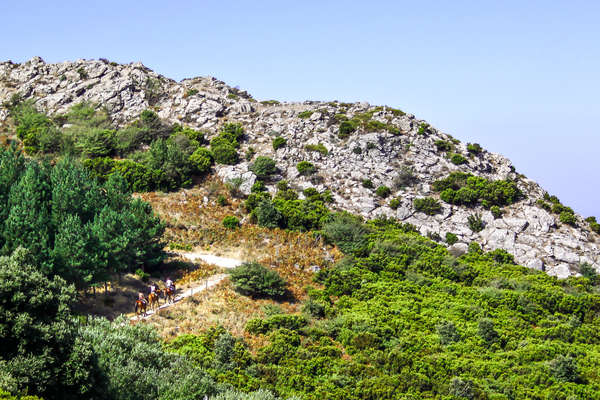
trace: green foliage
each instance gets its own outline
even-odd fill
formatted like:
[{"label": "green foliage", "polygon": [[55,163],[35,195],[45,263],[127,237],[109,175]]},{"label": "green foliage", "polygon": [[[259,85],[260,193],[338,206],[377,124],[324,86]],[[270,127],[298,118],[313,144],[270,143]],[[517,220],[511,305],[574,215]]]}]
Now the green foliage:
[{"label": "green foliage", "polygon": [[264,182],[260,180],[256,180],[254,184],[252,185],[251,189],[251,193],[266,192],[267,190],[266,186]]},{"label": "green foliage", "polygon": [[213,152],[215,162],[219,164],[234,165],[239,162],[239,156],[234,146],[226,144],[221,144],[216,146],[211,146],[212,154]]},{"label": "green foliage", "polygon": [[60,132],[50,118],[37,110],[31,101],[17,103],[11,108],[10,112],[16,123],[16,133],[18,138],[22,140],[26,152],[31,154],[39,151],[48,152],[56,151],[60,146],[59,140],[60,136]]},{"label": "green foliage", "polygon": [[455,153],[450,153],[449,156],[450,161],[454,164],[457,165],[461,165],[467,163],[467,159],[463,156],[461,154]]},{"label": "green foliage", "polygon": [[573,212],[570,212],[565,210],[560,213],[559,218],[560,222],[566,224],[573,226],[575,226],[577,221],[575,216]]},{"label": "green foliage", "polygon": [[264,156],[259,156],[255,159],[254,163],[249,166],[249,170],[253,172],[257,177],[257,178],[261,180],[271,178],[269,177],[277,172],[276,164],[274,160],[268,157]]},{"label": "green foliage", "polygon": [[352,121],[345,120],[340,123],[340,126],[338,132],[338,136],[340,139],[344,139],[350,136],[357,129],[357,125],[356,123]]},{"label": "green foliage", "polygon": [[238,218],[234,216],[230,215],[229,215],[225,217],[224,218],[222,222],[223,226],[230,229],[235,229],[239,227],[240,223]]},{"label": "green foliage", "polygon": [[361,154],[362,154],[362,150],[360,146],[355,146],[352,150],[353,153],[358,155]]},{"label": "green foliage", "polygon": [[447,232],[445,236],[445,240],[447,244],[451,246],[457,242],[458,242],[458,238],[456,234],[449,232]]},{"label": "green foliage", "polygon": [[251,146],[249,147],[248,147],[245,153],[245,155],[244,157],[246,161],[251,161],[251,160],[254,156],[256,154],[256,150]]},{"label": "green foliage", "polygon": [[490,207],[490,211],[495,219],[501,218],[503,213],[501,208],[496,205],[492,205],[494,206]]},{"label": "green foliage", "polygon": [[435,143],[434,143],[438,151],[445,152],[451,151],[453,147],[451,142],[450,142],[443,140],[439,139],[441,140],[436,140]]},{"label": "green foliage", "polygon": [[[256,355],[245,359],[247,364],[238,363],[226,377],[221,371],[213,375],[222,382],[231,382],[236,388],[250,391],[262,386],[283,396],[296,395],[306,399],[335,398],[339,399],[452,398],[488,399],[525,398],[595,398],[600,388],[596,368],[600,359],[600,337],[596,335],[600,303],[597,291],[588,278],[574,278],[559,280],[544,273],[512,264],[509,253],[498,251],[484,253],[474,242],[468,254],[455,258],[445,248],[417,234],[414,227],[385,219],[366,222],[365,250],[343,259],[334,266],[321,269],[316,278],[323,289],[308,288],[309,299],[303,304],[305,312],[316,317],[308,324],[296,323],[293,316],[279,312],[247,322],[248,335],[269,335],[267,343],[258,346]],[[218,335],[209,334],[186,339],[188,354],[206,365],[212,364],[214,341]],[[265,339],[252,338],[253,342],[265,343]]]},{"label": "green foliage", "polygon": [[310,162],[306,161],[302,161],[298,163],[296,167],[301,176],[302,175],[306,176],[314,174],[317,170],[317,168]]},{"label": "green foliage", "polygon": [[189,161],[193,167],[196,173],[205,173],[209,171],[214,161],[214,157],[211,151],[207,148],[199,147],[189,156]]},{"label": "green foliage", "polygon": [[277,272],[269,269],[256,262],[246,262],[230,271],[231,280],[236,290],[241,294],[254,297],[268,297],[275,298],[282,297],[286,292],[286,282],[281,278]]},{"label": "green foliage", "polygon": [[326,147],[321,143],[317,144],[309,144],[305,146],[306,151],[317,152],[321,154],[321,155],[326,156],[328,155],[328,151]]},{"label": "green foliage", "polygon": [[326,239],[340,248],[340,250],[346,254],[360,254],[365,252],[368,244],[368,237],[369,229],[363,224],[361,220],[347,213],[336,213],[330,223],[323,225],[323,233]]},{"label": "green foliage", "polygon": [[365,188],[371,189],[375,187],[374,186],[373,182],[369,179],[363,179],[361,182],[362,186]]},{"label": "green foliage", "polygon": [[41,273],[38,268],[30,264],[32,254],[20,247],[9,257],[0,257],[0,348],[0,378],[3,384],[11,383],[8,388],[15,393],[28,393],[48,398],[76,399],[77,398],[99,396],[102,392],[102,384],[98,367],[89,347],[77,338],[77,327],[71,317],[70,310],[76,295],[75,289],[59,277],[48,278]]},{"label": "green foliage", "polygon": [[417,133],[417,134],[422,135],[426,135],[426,134],[430,133],[430,128],[429,124],[425,123],[421,123],[419,126]]},{"label": "green foliage", "polygon": [[440,343],[444,345],[452,344],[461,340],[461,337],[456,328],[454,322],[445,320],[436,325],[436,331],[440,338]]},{"label": "green foliage", "polygon": [[314,112],[315,111],[307,110],[302,112],[301,111],[298,115],[298,118],[304,119],[308,119]]},{"label": "green foliage", "polygon": [[281,226],[284,224],[284,220],[283,216],[280,211],[276,208],[270,200],[270,198],[265,198],[258,203],[256,207],[252,211],[253,215],[256,217],[257,223],[261,226],[269,228],[276,228]]},{"label": "green foliage", "polygon": [[381,197],[386,198],[391,194],[391,190],[389,187],[382,185],[383,186],[379,186],[376,190],[376,194]]},{"label": "green foliage", "polygon": [[275,100],[267,100],[259,102],[264,105],[280,105],[281,103],[279,101]]},{"label": "green foliage", "polygon": [[275,151],[276,151],[281,148],[286,146],[287,144],[287,140],[279,135],[272,140],[272,146]]},{"label": "green foliage", "polygon": [[414,199],[413,203],[414,209],[427,215],[435,215],[441,211],[441,206],[437,200],[431,197],[427,197],[423,198],[418,198]]},{"label": "green foliage", "polygon": [[468,143],[467,146],[467,150],[469,153],[470,154],[477,155],[481,154],[483,150],[481,146],[477,143]]},{"label": "green foliage", "polygon": [[475,214],[468,216],[467,220],[469,228],[474,232],[479,232],[483,230],[485,226],[485,224],[481,218],[482,217],[478,214]]},{"label": "green foliage", "polygon": [[190,89],[189,89],[185,92],[184,97],[189,97],[194,95],[198,93],[199,91],[198,89],[192,88]]},{"label": "green foliage", "polygon": [[466,173],[460,172],[453,172],[448,177],[434,182],[433,187],[437,192],[441,192],[439,197],[444,201],[451,204],[472,206],[480,202],[489,207],[494,205],[499,206],[503,206],[513,204],[522,198],[523,194],[518,188],[515,182],[507,180],[502,180],[492,181]]},{"label": "green foliage", "polygon": [[245,328],[247,332],[255,334],[265,334],[277,329],[284,328],[296,331],[306,326],[308,323],[307,319],[301,315],[278,314],[280,315],[273,315],[266,319],[253,319],[248,321]]},{"label": "green foliage", "polygon": [[401,204],[399,199],[398,198],[394,198],[389,201],[389,207],[396,211],[397,207],[398,209],[400,205]]}]

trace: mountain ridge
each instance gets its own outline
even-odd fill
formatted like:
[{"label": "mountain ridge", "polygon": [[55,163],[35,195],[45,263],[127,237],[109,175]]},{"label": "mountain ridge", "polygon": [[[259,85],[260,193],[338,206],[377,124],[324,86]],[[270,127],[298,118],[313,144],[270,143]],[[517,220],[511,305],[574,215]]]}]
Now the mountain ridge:
[{"label": "mountain ridge", "polygon": [[[513,254],[516,262],[563,278],[578,273],[579,264],[588,263],[598,270],[600,265],[599,238],[582,216],[573,213],[573,226],[561,221],[560,212],[552,211],[553,199],[535,182],[516,172],[509,159],[471,144],[462,143],[411,115],[387,106],[372,106],[367,103],[255,101],[249,94],[210,77],[189,78],[178,82],[158,74],[139,63],[120,65],[103,59],[47,64],[38,56],[22,64],[0,63],[0,102],[5,103],[17,92],[25,99],[34,99],[36,106],[51,114],[65,114],[74,103],[87,102],[105,107],[116,127],[130,123],[148,108],[155,110],[161,119],[204,131],[212,138],[224,122],[238,122],[243,125],[247,138],[241,145],[242,152],[252,147],[256,154],[273,157],[280,172],[266,187],[271,193],[275,192],[275,182],[283,179],[301,189],[331,190],[334,207],[361,215],[366,218],[385,216],[416,225],[422,234],[441,239],[449,233],[456,236],[457,242],[449,245],[453,253],[464,253],[472,241],[480,243],[484,250],[504,249]],[[506,180],[514,183],[524,195],[517,202],[503,206],[501,217],[495,216],[489,208],[478,204],[467,207],[443,201],[435,183],[457,172],[474,175],[492,181]],[[240,190],[248,196],[257,177],[250,169],[253,157],[234,165],[217,165],[214,172],[225,181],[241,177]],[[430,197],[438,201],[440,209],[432,215],[415,210],[415,200]],[[310,163],[317,169],[313,175],[305,175],[296,168],[302,160]],[[478,233],[469,228],[469,219],[479,216],[483,228]],[[275,137],[282,137],[288,144],[275,150],[272,143]],[[389,196],[379,196],[374,189],[381,186],[391,188]],[[5,123],[9,117],[7,107],[0,109],[0,122]],[[388,199],[398,199],[397,207],[391,207]],[[397,183],[402,176],[411,182]],[[349,129],[343,132],[342,125]]]}]

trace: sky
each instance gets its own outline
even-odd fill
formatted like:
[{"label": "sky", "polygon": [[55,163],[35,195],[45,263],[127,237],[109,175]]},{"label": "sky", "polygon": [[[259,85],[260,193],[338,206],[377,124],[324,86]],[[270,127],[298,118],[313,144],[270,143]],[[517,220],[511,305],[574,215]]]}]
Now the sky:
[{"label": "sky", "polygon": [[360,101],[400,108],[465,142],[477,142],[490,151],[500,153],[512,160],[517,171],[536,181],[584,216],[600,215],[598,158],[600,115],[600,1],[400,1],[223,1],[113,1],[4,1],[0,7],[0,59],[22,62],[39,55],[47,62],[104,58],[123,63],[138,61],[161,74],[177,80],[189,77],[210,75],[245,90],[259,100],[272,99],[283,101],[323,100]]}]

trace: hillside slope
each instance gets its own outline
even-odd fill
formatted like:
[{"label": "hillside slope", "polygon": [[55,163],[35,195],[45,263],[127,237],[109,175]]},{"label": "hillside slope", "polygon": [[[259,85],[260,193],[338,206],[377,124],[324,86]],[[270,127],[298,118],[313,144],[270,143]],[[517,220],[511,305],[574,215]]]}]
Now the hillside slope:
[{"label": "hillside slope", "polygon": [[[275,101],[257,102],[247,93],[231,87],[213,78],[193,78],[177,82],[159,75],[138,63],[123,65],[101,60],[47,64],[37,57],[22,64],[0,63],[0,102],[7,102],[16,92],[27,99],[34,99],[37,107],[50,114],[64,114],[73,105],[85,101],[105,107],[116,126],[125,126],[149,108],[154,109],[161,119],[207,132],[208,136],[214,135],[225,121],[242,123],[247,138],[241,145],[242,152],[252,149],[256,154],[273,157],[281,174],[267,184],[269,191],[275,192],[275,180],[285,179],[294,187],[332,190],[335,208],[351,211],[365,217],[388,216],[417,226],[421,233],[440,240],[450,233],[456,235],[457,242],[449,249],[455,254],[465,253],[470,242],[478,241],[485,251],[502,248],[513,254],[518,263],[561,277],[576,274],[581,263],[588,263],[600,269],[599,235],[591,230],[588,222],[548,195],[538,184],[517,173],[509,160],[502,156],[458,141],[411,115],[389,107],[377,107],[364,103],[315,102],[281,103]],[[523,195],[495,210],[477,201],[439,201],[440,209],[416,211],[414,200],[425,197],[448,200],[434,183],[457,171],[494,181],[503,180],[515,183]],[[257,176],[248,169],[253,160],[251,152],[249,160],[233,165],[217,165],[214,170],[226,181],[239,176],[244,180],[240,187],[247,195]],[[317,170],[311,174],[301,174],[297,167],[300,161],[309,161]],[[275,151],[272,142],[277,136],[285,139],[286,145]],[[391,188],[389,196],[380,196],[374,190],[382,185]],[[7,122],[8,110],[4,106],[0,110],[0,121]]]}]

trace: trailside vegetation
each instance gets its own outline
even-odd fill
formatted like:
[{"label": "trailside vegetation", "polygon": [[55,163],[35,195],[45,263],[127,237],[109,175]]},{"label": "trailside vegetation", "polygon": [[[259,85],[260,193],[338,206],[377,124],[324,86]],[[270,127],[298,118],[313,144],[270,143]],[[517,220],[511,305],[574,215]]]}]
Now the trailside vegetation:
[{"label": "trailside vegetation", "polygon": [[484,208],[489,208],[493,206],[504,206],[512,204],[518,201],[524,196],[514,181],[506,180],[499,180],[493,181],[467,173],[461,172],[453,172],[448,177],[435,181],[433,185],[434,190],[440,193],[440,197],[444,202],[457,205],[474,206],[480,203]]},{"label": "trailside vegetation", "polygon": [[502,250],[485,253],[477,246],[470,246],[469,252],[459,257],[452,256],[446,248],[418,234],[413,226],[383,219],[363,223],[355,217],[341,215],[334,219],[336,225],[325,229],[332,241],[339,244],[348,256],[333,267],[323,269],[315,276],[322,289],[309,289],[305,315],[285,314],[250,320],[245,330],[261,341],[251,352],[243,338],[229,340],[228,370],[219,369],[223,352],[222,343],[216,339],[225,333],[211,328],[203,335],[182,335],[168,344],[169,350],[191,357],[197,365],[207,368],[217,381],[233,385],[244,392],[270,388],[282,397],[295,396],[305,399],[329,399],[466,398],[470,399],[561,398],[596,398],[600,387],[596,367],[600,361],[600,297],[594,276],[559,280],[544,273],[515,265],[510,255]]}]

